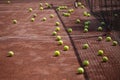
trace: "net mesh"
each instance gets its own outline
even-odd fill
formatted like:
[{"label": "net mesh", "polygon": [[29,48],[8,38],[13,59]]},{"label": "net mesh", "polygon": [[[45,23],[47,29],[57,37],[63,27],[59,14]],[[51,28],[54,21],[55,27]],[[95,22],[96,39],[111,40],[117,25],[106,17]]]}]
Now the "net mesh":
[{"label": "net mesh", "polygon": [[120,1],[118,0],[80,0],[83,4],[87,6],[87,8],[89,8],[92,13],[96,16],[98,20],[103,21],[107,24],[105,26],[107,30],[109,29],[110,30],[120,30]]}]

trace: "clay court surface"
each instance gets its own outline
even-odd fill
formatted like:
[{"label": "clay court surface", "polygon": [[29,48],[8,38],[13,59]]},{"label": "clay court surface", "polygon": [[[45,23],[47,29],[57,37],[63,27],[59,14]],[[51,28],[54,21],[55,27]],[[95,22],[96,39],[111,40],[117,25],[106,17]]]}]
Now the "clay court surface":
[{"label": "clay court surface", "polygon": [[[106,42],[104,36],[102,41],[101,42],[97,41],[97,36],[98,36],[105,33],[103,32],[99,32],[96,30],[100,23],[97,20],[94,16],[88,17],[84,17],[83,15],[83,11],[90,11],[87,9],[80,9],[82,8],[75,9],[73,5],[74,0],[59,0],[61,1],[55,0],[25,0],[12,0],[10,4],[7,4],[7,1],[3,0],[0,0],[0,80],[120,80],[120,47],[119,45],[115,46],[112,46],[112,41],[110,42]],[[72,13],[70,17],[66,17],[62,16],[62,13],[67,11],[68,10],[55,11],[55,7],[59,6],[60,5],[67,5],[69,9],[70,8],[74,8],[74,12]],[[62,29],[57,34],[61,36],[64,43],[63,45],[58,45],[58,43],[55,36],[52,36],[52,32],[56,29],[55,23],[60,21],[60,26],[58,26]],[[103,57],[97,56],[97,51],[102,48],[105,52],[105,54],[104,55],[108,57],[109,61],[105,63],[101,62],[102,58]],[[39,9],[39,4],[40,2],[44,4],[47,2],[47,3],[52,4],[54,8],[49,9],[45,9],[41,12]],[[88,33],[83,33],[83,25],[85,21],[91,20],[90,28]],[[85,73],[83,74],[77,74],[77,68],[81,66],[85,69]],[[89,60],[90,64],[87,68],[82,66],[82,61],[87,60],[85,59]],[[7,57],[7,52],[12,50],[16,54],[12,57]],[[61,55],[57,57],[54,57],[54,51],[58,49],[61,53]],[[34,13],[35,13],[39,16],[36,17],[34,23],[30,21]],[[86,43],[90,46],[87,50],[82,49],[82,45]],[[68,45],[71,49],[67,51],[63,51],[63,49],[64,45]],[[75,21],[78,17],[81,21],[82,22],[79,24],[75,24]],[[69,34],[65,29],[72,28],[73,32]],[[17,24],[13,24],[11,20],[15,19],[19,22]],[[33,8],[33,12],[28,12],[29,7]],[[41,21],[44,16],[48,19],[45,21]],[[50,18],[50,14],[54,14],[55,16],[54,18]],[[113,39],[114,41],[114,36]],[[44,7],[45,8],[45,4]]]}]

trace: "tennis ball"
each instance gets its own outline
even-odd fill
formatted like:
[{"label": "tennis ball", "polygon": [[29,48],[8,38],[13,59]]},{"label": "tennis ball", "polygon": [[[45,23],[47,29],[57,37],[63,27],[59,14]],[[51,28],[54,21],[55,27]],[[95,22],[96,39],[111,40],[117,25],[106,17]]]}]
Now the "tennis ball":
[{"label": "tennis ball", "polygon": [[58,41],[62,39],[61,36],[56,36],[56,40]]},{"label": "tennis ball", "polygon": [[53,36],[57,35],[57,32],[55,31],[54,30],[52,34]]},{"label": "tennis ball", "polygon": [[104,29],[102,27],[98,27],[98,31],[102,31]]},{"label": "tennis ball", "polygon": [[55,25],[58,26],[61,24],[58,22],[57,21]]},{"label": "tennis ball", "polygon": [[80,19],[76,19],[76,23],[80,23]]},{"label": "tennis ball", "polygon": [[102,50],[98,50],[98,56],[102,56],[104,53],[104,51]]},{"label": "tennis ball", "polygon": [[38,9],[42,10],[45,8],[41,7]]},{"label": "tennis ball", "polygon": [[34,22],[35,20],[35,18],[31,18],[31,22]]},{"label": "tennis ball", "polygon": [[70,34],[72,32],[72,28],[68,28],[67,32],[68,31]]},{"label": "tennis ball", "polygon": [[84,73],[84,69],[81,67],[80,66],[77,70],[77,71],[79,74],[83,74]]},{"label": "tennis ball", "polygon": [[101,41],[103,39],[100,35],[98,38],[98,41]]},{"label": "tennis ball", "polygon": [[88,44],[84,44],[82,48],[85,49],[89,48],[89,45]]},{"label": "tennis ball", "polygon": [[60,55],[60,51],[57,50],[54,52],[54,56],[59,56]]},{"label": "tennis ball", "polygon": [[65,45],[64,47],[64,51],[65,51],[69,50],[69,46]]},{"label": "tennis ball", "polygon": [[117,41],[113,41],[113,46],[115,46],[119,43]]},{"label": "tennis ball", "polygon": [[87,33],[88,31],[88,29],[86,27],[84,30],[84,33]]},{"label": "tennis ball", "polygon": [[61,41],[60,39],[58,42],[59,45],[62,45],[63,43],[62,39]]},{"label": "tennis ball", "polygon": [[108,61],[108,57],[107,56],[103,56],[102,59],[103,62],[107,62]]},{"label": "tennis ball", "polygon": [[53,18],[55,16],[52,14],[50,14],[50,18]]},{"label": "tennis ball", "polygon": [[34,10],[31,8],[29,8],[29,12],[32,12]]},{"label": "tennis ball", "polygon": [[17,22],[18,21],[14,19],[13,22],[13,24],[16,24]]},{"label": "tennis ball", "polygon": [[56,27],[55,31],[60,31],[60,27]]},{"label": "tennis ball", "polygon": [[106,37],[106,41],[109,42],[112,40],[111,37]]},{"label": "tennis ball", "polygon": [[84,60],[83,63],[84,66],[88,66],[89,65],[89,61],[88,60]]},{"label": "tennis ball", "polygon": [[33,13],[33,18],[37,17],[37,16],[36,12],[34,15]]},{"label": "tennis ball", "polygon": [[14,56],[14,52],[13,51],[9,51],[8,53],[8,57],[10,57]]}]

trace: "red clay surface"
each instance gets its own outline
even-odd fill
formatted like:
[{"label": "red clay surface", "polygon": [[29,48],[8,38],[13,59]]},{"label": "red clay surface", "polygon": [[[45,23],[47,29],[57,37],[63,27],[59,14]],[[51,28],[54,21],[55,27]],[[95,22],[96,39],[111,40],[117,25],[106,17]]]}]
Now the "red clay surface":
[{"label": "red clay surface", "polygon": [[[3,4],[7,2],[5,1],[0,1],[1,5],[0,6],[0,19],[1,17],[0,26],[1,26],[0,33],[0,54],[1,52],[0,61],[0,71],[1,69],[0,76],[0,80],[34,80],[71,80],[69,79],[76,80],[84,80],[84,75],[77,75],[77,69],[79,66],[75,54],[74,56],[74,51],[69,40],[68,36],[65,31],[61,23],[61,25],[60,26],[61,30],[62,31],[58,32],[58,35],[62,36],[64,43],[65,44],[61,46],[58,46],[54,36],[52,36],[52,33],[55,29],[55,22],[58,21],[60,22],[54,10],[50,9],[45,9],[47,10],[41,11],[39,9],[39,5],[38,1],[31,3],[33,2],[20,2],[14,1],[13,0],[11,4]],[[11,50],[15,52],[15,56],[10,58],[11,57],[5,57],[7,56],[7,52]],[[55,50],[60,50],[61,54],[59,57],[54,57],[53,54]],[[30,22],[31,17],[35,12],[38,16],[35,18],[35,22]],[[70,46],[70,50],[65,52],[64,50],[63,52],[63,46],[65,45],[69,45]],[[33,12],[28,13],[28,11],[29,6],[33,8]],[[15,19],[19,22],[16,24],[12,24],[12,19]],[[51,13],[52,14],[56,15],[53,19],[49,18]],[[45,22],[41,21],[44,16],[48,19]]]},{"label": "red clay surface", "polygon": [[[86,59],[90,61],[90,63],[89,67],[85,67],[85,69],[87,73],[90,80],[120,80],[120,75],[119,77],[120,71],[120,62],[119,60],[120,56],[119,52],[120,54],[120,47],[118,46],[112,46],[112,42],[106,42],[105,39],[107,37],[103,37],[103,41],[99,42],[98,40],[97,42],[97,37],[93,37],[96,36],[98,36],[102,34],[104,34],[104,32],[99,32],[98,33],[97,28],[99,25],[100,24],[97,19],[96,20],[93,16],[91,17],[84,17],[83,15],[83,11],[89,11],[85,9],[77,8],[79,9],[76,9],[74,13],[68,18],[66,18],[62,16],[61,16],[64,23],[66,27],[70,27],[73,28],[73,32],[70,35],[72,38],[76,48],[77,48],[77,50],[82,61],[86,60]],[[100,62],[102,61],[102,57],[97,56],[97,53],[99,49],[101,49],[105,51],[105,54],[103,54],[109,58],[109,61],[106,63]],[[92,21],[91,22],[91,24],[89,28],[89,32],[87,33],[83,33],[83,27],[84,27],[83,23],[88,20]],[[86,43],[89,44],[90,48],[86,50],[84,50],[82,49],[82,45]],[[79,24],[75,24],[76,17],[77,19],[78,17],[81,21],[81,23]],[[112,32],[111,36],[115,35],[115,33],[118,33],[116,32]],[[60,15],[62,15],[62,11],[58,13],[60,13]],[[115,36],[119,37],[118,36],[118,35]],[[113,40],[115,40],[114,37]]]},{"label": "red clay surface", "polygon": [[[75,46],[72,45],[68,35],[63,26],[54,9],[46,9],[42,11],[39,10],[39,2],[43,3],[44,4],[45,2],[52,3],[54,7],[55,6],[62,5],[66,5],[71,8],[73,8],[73,0],[62,0],[58,2],[58,0],[48,0],[50,1],[45,0],[37,1],[29,0],[23,1],[25,0],[12,0],[11,4],[6,4],[6,1],[2,0],[0,2],[0,28],[1,26],[0,33],[0,54],[1,52],[0,59],[0,80],[120,80],[120,75],[119,77],[120,71],[120,49],[119,45],[117,46],[111,46],[112,42],[105,42],[105,37],[103,41],[99,42],[97,41],[97,37],[88,38],[89,36],[93,36],[102,34],[104,32],[97,32],[96,29],[98,27],[99,23],[92,15],[90,18],[83,17],[83,11],[89,10],[85,9],[79,9],[81,8],[75,9],[75,10],[70,17],[67,18],[62,16],[62,12],[66,11],[66,10],[58,12],[64,23],[66,28],[70,27],[73,28],[73,32],[70,35],[75,45]],[[86,73],[78,75],[77,72],[77,68],[81,66],[80,64],[81,64],[78,60],[75,52],[73,47],[76,47],[79,54],[79,56],[82,61],[86,59],[88,59],[90,63],[89,67],[85,67],[85,69]],[[52,36],[52,33],[55,29],[55,22],[57,21],[61,23],[59,27],[62,29],[58,32],[58,35],[62,36],[62,40],[64,41],[64,45],[60,46],[57,45],[57,41],[55,41],[55,36]],[[108,56],[109,60],[107,63],[102,63],[101,60],[102,57],[97,56],[97,52],[99,49],[103,49],[105,51],[105,55]],[[91,20],[91,27],[89,32],[87,33],[83,33],[83,22],[87,20]],[[91,46],[87,50],[83,50],[82,47],[83,43],[87,43]],[[53,54],[55,50],[60,50],[61,54],[59,57],[54,57]],[[7,57],[7,52],[11,50],[16,54],[12,57]],[[34,22],[30,22],[31,17],[35,12],[38,16],[36,17]],[[67,51],[63,51],[63,47],[65,45],[69,45],[71,49]],[[75,24],[75,20],[78,18],[82,19],[80,24]],[[15,19],[19,22],[17,24],[13,24],[11,20]],[[28,8],[30,8],[31,6],[34,10],[32,12],[28,12]],[[44,16],[48,19],[45,22],[41,21]],[[55,16],[54,18],[50,18],[50,14],[54,14]],[[88,79],[84,76],[87,75],[89,79]]]}]

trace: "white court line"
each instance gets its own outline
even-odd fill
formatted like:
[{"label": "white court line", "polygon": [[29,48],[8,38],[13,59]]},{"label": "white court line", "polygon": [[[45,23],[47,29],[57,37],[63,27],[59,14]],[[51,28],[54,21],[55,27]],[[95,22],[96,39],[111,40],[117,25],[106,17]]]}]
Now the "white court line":
[{"label": "white court line", "polygon": [[[38,36],[30,35],[32,36],[29,35],[27,36],[4,36],[0,37],[0,39],[15,38],[27,38],[31,39],[36,38],[34,39],[39,38],[53,38],[51,37],[56,38],[56,36],[54,36],[50,35],[52,36],[40,36],[36,35]],[[87,35],[89,36],[85,35],[71,35],[71,37],[89,37],[100,36],[98,35]],[[63,37],[69,37],[67,35],[65,36],[60,36]]]},{"label": "white court line", "polygon": [[89,35],[69,35],[72,37],[90,37],[99,36],[103,34],[91,35],[87,34]]},{"label": "white court line", "polygon": [[18,39],[31,40],[48,40],[49,39],[50,41],[49,37],[43,37],[45,38],[41,37],[37,37],[33,36],[25,37],[13,36],[9,37],[5,36],[6,37],[0,37],[0,40],[4,40],[13,39]]},{"label": "white court line", "polygon": [[[56,40],[56,38],[55,37],[50,37],[50,36],[29,36],[29,37],[19,37],[19,36],[11,36],[11,37],[7,37],[6,35],[5,37],[0,37],[0,41],[9,40],[9,39],[13,39],[16,40],[16,39],[19,39],[19,40],[35,40],[35,41],[42,41],[42,42],[55,42],[54,40]],[[64,41],[69,41],[64,39]],[[53,40],[53,39],[55,39]]]},{"label": "white court line", "polygon": [[[0,4],[0,8],[12,8],[13,6],[2,6]],[[15,6],[13,7],[22,7],[20,6]]]},{"label": "white court line", "polygon": [[[7,12],[28,12],[27,8],[26,10],[6,10],[8,11],[1,10],[0,13]],[[32,10],[35,11],[41,11],[39,9],[37,10]],[[43,10],[46,11],[50,9],[45,9],[47,10]],[[50,10],[52,10],[51,8]]]},{"label": "white court line", "polygon": [[[54,36],[22,36],[24,37],[20,36],[3,36],[5,37],[0,37],[0,41],[2,41],[12,39],[17,40],[15,39],[24,40],[32,40],[44,42],[56,42],[53,40],[56,40],[56,37]],[[76,39],[73,40],[77,41],[79,41],[84,38],[79,39],[81,38],[74,40]],[[63,38],[68,38],[68,36],[60,36]],[[64,39],[64,41],[68,41],[68,39]],[[87,38],[87,36],[84,37]],[[76,37],[78,38],[78,36]]]},{"label": "white court line", "polygon": [[0,13],[7,12],[5,13],[9,12],[7,13],[12,12],[27,12],[29,11],[23,10],[20,11],[19,9],[19,11],[15,10],[16,11],[11,10],[13,11],[0,11]]}]

